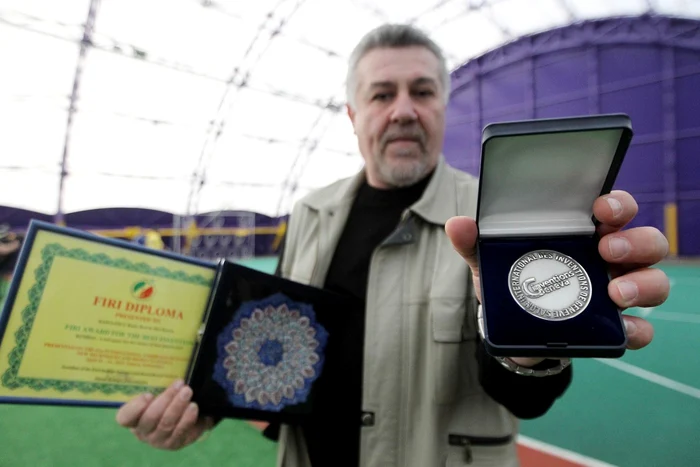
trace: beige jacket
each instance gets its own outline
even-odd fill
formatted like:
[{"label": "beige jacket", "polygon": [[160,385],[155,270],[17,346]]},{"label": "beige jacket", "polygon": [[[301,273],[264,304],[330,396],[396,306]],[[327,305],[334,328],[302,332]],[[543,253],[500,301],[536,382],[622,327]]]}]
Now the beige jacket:
[{"label": "beige jacket", "polygon": [[[476,325],[476,300],[468,266],[453,248],[443,226],[449,218],[458,215],[476,216],[477,181],[474,177],[449,167],[441,156],[434,175],[421,199],[405,212],[400,225],[375,251],[371,262],[367,295],[364,380],[361,446],[361,467],[518,466],[514,439],[518,422],[509,412],[484,393],[479,383],[475,351],[478,340]],[[297,203],[291,215],[281,267],[282,275],[295,281],[321,287],[358,187],[365,174],[361,172],[357,176],[342,180],[308,195]],[[280,431],[278,467],[310,467],[301,431],[293,427],[282,426]]]}]

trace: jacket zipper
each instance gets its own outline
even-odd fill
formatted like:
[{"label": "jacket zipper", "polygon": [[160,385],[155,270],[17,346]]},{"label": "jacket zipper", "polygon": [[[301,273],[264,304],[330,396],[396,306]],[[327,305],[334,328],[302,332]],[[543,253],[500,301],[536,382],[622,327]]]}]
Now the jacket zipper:
[{"label": "jacket zipper", "polygon": [[[373,266],[377,259],[381,245],[372,252],[370,259],[370,265],[368,275],[368,280],[367,291],[365,299],[364,335],[363,354],[363,367],[361,381],[362,394],[361,407],[363,414],[369,397],[368,390],[365,383],[367,380],[367,374],[369,373],[368,364],[369,359],[367,342],[369,337],[369,332],[372,327],[368,326],[368,320],[370,317],[369,311],[373,303],[375,294],[374,279],[376,274]],[[367,466],[367,461],[366,443],[365,440],[367,435],[363,429],[360,438],[360,467]]]},{"label": "jacket zipper", "polygon": [[[406,442],[406,430],[403,418],[405,413],[404,405],[407,401],[406,386],[405,382],[406,376],[405,364],[400,363],[399,373],[400,389],[398,392],[398,398],[399,410],[398,414],[399,420],[397,424],[398,430],[398,450],[396,464],[400,466],[405,465],[404,447]],[[398,326],[402,330],[401,339],[401,345],[399,353],[399,361],[403,363],[406,352],[406,345],[407,339],[405,338],[406,328],[404,321],[404,314],[400,313],[401,321]],[[405,209],[402,213],[399,221],[396,227],[392,232],[391,236],[405,228],[411,213],[410,209]],[[400,256],[405,268],[406,255],[405,252]],[[406,292],[402,289],[400,301],[403,302],[403,294]],[[384,240],[380,245],[380,248],[387,246]],[[406,287],[406,283],[402,283],[402,288]]]},{"label": "jacket zipper", "polygon": [[[370,315],[368,311],[374,302],[376,292],[374,279],[376,275],[376,269],[375,264],[379,255],[381,254],[381,250],[390,244],[386,243],[387,239],[403,227],[411,211],[407,209],[402,213],[401,218],[396,227],[388,237],[379,243],[371,255],[368,277],[368,283],[366,299],[365,326],[365,342],[363,352],[362,393],[362,406],[363,410],[367,399],[366,388],[365,383],[368,370],[367,365],[368,358],[367,351],[368,330],[367,321]],[[360,466],[366,466],[366,456],[365,443],[363,442],[364,436],[361,434],[360,453]],[[404,437],[404,433],[400,428],[398,436],[398,442],[400,447]],[[405,395],[401,391],[399,395],[399,405],[404,399]],[[402,465],[402,459],[398,458],[397,464]],[[400,387],[405,387],[402,383]],[[399,426],[404,425],[399,422]],[[399,457],[403,456],[399,453]]]}]

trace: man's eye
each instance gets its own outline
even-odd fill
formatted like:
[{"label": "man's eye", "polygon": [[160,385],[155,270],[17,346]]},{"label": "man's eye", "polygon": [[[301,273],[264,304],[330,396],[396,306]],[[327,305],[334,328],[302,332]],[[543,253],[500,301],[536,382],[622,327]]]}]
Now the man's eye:
[{"label": "man's eye", "polygon": [[388,93],[377,93],[379,94],[375,94],[373,98],[375,100],[379,100],[381,101],[386,100],[390,98],[390,94]]},{"label": "man's eye", "polygon": [[434,95],[434,91],[430,89],[426,89],[422,90],[419,90],[414,93],[421,97],[426,97]]}]

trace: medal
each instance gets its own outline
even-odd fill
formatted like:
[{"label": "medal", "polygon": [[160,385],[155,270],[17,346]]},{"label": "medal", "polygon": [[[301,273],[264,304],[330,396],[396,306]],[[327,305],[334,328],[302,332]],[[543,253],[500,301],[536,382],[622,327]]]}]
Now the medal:
[{"label": "medal", "polygon": [[552,250],[537,250],[525,254],[515,261],[510,270],[508,280],[510,292],[513,298],[523,310],[535,317],[550,321],[561,321],[574,318],[584,311],[590,302],[592,292],[590,279],[585,269],[575,260],[569,256]]}]

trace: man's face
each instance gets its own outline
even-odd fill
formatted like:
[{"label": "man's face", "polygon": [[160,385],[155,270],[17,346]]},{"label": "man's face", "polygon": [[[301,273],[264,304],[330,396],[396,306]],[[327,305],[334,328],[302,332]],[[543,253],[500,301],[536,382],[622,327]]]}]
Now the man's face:
[{"label": "man's face", "polygon": [[426,48],[420,47],[373,49],[359,61],[356,71],[356,82],[355,109],[348,107],[348,113],[352,121],[358,140],[359,147],[365,161],[367,177],[370,185],[380,188],[387,188],[411,185],[420,180],[435,167],[443,144],[445,125],[445,107],[444,90],[440,81],[439,60]]}]

